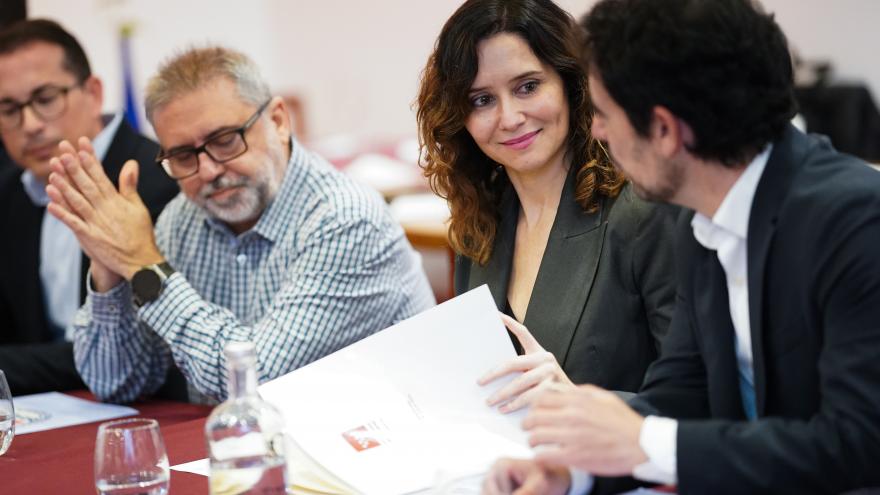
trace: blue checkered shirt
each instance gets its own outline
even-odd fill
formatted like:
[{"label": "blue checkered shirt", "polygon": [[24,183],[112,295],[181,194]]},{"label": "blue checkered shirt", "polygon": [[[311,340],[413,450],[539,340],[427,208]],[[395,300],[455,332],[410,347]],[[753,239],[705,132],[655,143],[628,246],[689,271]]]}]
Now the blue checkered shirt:
[{"label": "blue checkered shirt", "polygon": [[190,387],[216,401],[226,397],[226,371],[222,349],[229,341],[252,341],[256,344],[260,382],[278,377],[433,306],[434,299],[418,258],[379,196],[336,171],[322,159],[294,142],[291,157],[281,186],[275,198],[252,229],[237,236],[181,195],[167,205],[155,228],[158,247],[177,272],[166,280],[161,297],[137,310],[133,305],[130,285],[126,282],[102,294],[89,290],[86,302],[77,314],[72,330],[77,368],[93,393],[105,401],[128,402],[159,389],[173,360],[187,378]]}]

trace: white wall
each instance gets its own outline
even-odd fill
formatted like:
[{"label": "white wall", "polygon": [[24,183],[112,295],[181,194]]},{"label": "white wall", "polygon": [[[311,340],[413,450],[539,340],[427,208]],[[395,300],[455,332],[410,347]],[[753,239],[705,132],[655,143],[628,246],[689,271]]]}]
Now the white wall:
[{"label": "white wall", "polygon": [[[33,17],[44,16],[59,20],[82,41],[96,71],[105,81],[108,109],[119,108],[122,94],[116,29],[122,21],[135,20],[137,29],[133,41],[136,84],[140,89],[161,60],[183,45],[208,41],[219,42],[239,49],[255,58],[276,91],[297,93],[305,99],[307,123],[313,138],[342,132],[364,134],[413,135],[415,125],[411,105],[416,95],[418,77],[443,22],[461,2],[455,0],[223,0],[29,0],[29,12]],[[768,10],[777,12],[779,21],[804,58],[831,58],[841,78],[868,80],[875,96],[880,99],[880,65],[873,60],[875,47],[880,46],[877,25],[880,20],[880,0],[763,0]],[[580,17],[594,0],[559,0],[560,5]]]}]

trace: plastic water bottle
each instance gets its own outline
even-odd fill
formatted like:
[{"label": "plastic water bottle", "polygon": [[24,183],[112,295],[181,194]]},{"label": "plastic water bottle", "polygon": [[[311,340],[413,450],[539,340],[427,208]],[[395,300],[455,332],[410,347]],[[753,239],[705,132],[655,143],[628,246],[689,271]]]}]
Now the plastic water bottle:
[{"label": "plastic water bottle", "polygon": [[210,494],[282,495],[286,493],[287,480],[286,463],[284,453],[283,421],[280,413],[275,407],[261,399],[257,392],[256,358],[255,345],[250,342],[232,342],[227,345],[224,352],[227,361],[228,377],[228,399],[213,410],[207,420],[205,428],[210,460]]}]

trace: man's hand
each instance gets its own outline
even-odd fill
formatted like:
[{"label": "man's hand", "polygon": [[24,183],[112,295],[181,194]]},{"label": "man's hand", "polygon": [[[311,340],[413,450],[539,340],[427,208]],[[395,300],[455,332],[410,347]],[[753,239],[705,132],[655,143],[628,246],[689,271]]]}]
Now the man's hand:
[{"label": "man's hand", "polygon": [[530,405],[550,384],[573,389],[575,386],[564,372],[553,354],[545,350],[530,333],[526,327],[504,313],[500,315],[506,327],[511,331],[521,344],[525,353],[501,364],[478,379],[478,385],[485,385],[505,375],[519,371],[524,373],[499,390],[488,399],[488,405],[493,406],[500,404],[499,410],[505,414]]},{"label": "man's hand", "polygon": [[97,285],[113,281],[102,268],[130,280],[136,271],[146,265],[162,262],[164,258],[156,246],[150,214],[137,193],[138,163],[132,160],[127,161],[120,173],[118,191],[107,177],[101,165],[96,158],[90,140],[81,137],[78,151],[68,142],[64,141],[59,145],[62,155],[51,160],[52,173],[46,189],[51,201],[47,208],[49,212],[68,226],[75,234],[83,250],[97,266],[93,273]]},{"label": "man's hand", "polygon": [[482,491],[483,495],[564,495],[568,490],[571,482],[569,470],[563,467],[555,468],[542,466],[533,460],[509,459],[501,459],[495,463],[484,479]]},{"label": "man's hand", "polygon": [[121,276],[109,269],[98,261],[91,258],[91,261],[89,270],[91,277],[91,281],[95,291],[102,293],[108,291],[116,286],[124,280]]},{"label": "man's hand", "polygon": [[644,418],[633,410],[615,394],[592,385],[583,385],[573,389],[556,390],[552,388],[541,395],[533,404],[529,414],[523,422],[523,427],[530,432],[529,442],[533,446],[542,446],[536,457],[539,462],[552,465],[572,466],[596,475],[613,476],[631,475],[636,466],[648,460],[639,443],[639,437]]}]

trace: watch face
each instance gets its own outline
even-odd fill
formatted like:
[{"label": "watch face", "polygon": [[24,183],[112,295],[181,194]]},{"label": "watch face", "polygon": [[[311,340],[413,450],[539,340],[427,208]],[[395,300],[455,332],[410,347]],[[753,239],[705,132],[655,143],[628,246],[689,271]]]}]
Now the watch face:
[{"label": "watch face", "polygon": [[133,294],[140,304],[155,300],[160,294],[162,286],[162,280],[156,272],[148,268],[139,270],[133,277],[131,282]]}]

